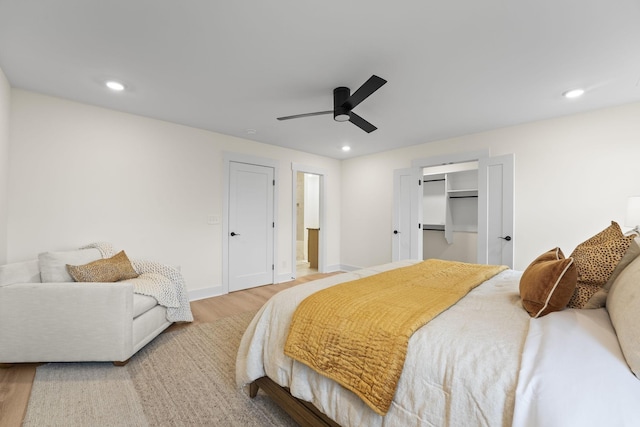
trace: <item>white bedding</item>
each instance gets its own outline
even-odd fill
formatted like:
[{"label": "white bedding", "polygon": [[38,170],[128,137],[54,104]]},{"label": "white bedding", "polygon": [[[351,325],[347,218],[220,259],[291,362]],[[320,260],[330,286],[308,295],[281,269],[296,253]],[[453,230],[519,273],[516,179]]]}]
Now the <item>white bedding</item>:
[{"label": "white bedding", "polygon": [[342,426],[401,427],[423,425],[443,426],[450,425],[511,426],[520,358],[529,326],[529,315],[521,308],[517,285],[521,273],[510,270],[501,273],[473,290],[457,304],[417,331],[410,340],[405,365],[391,408],[385,417],[379,416],[352,393],[283,354],[283,348],[290,321],[297,305],[312,292],[343,282],[414,263],[410,261],[404,261],[330,277],[291,288],[276,295],[263,306],[245,332],[238,353],[236,370],[238,385],[245,385],[260,377],[267,375],[279,385],[289,387],[292,395],[310,402]]},{"label": "white bedding", "polygon": [[640,382],[631,372],[624,358],[607,312],[603,308],[594,310],[579,310],[571,309],[553,313],[539,319],[532,319],[524,351],[519,379],[513,427],[554,426],[570,427],[607,426],[640,426]]}]

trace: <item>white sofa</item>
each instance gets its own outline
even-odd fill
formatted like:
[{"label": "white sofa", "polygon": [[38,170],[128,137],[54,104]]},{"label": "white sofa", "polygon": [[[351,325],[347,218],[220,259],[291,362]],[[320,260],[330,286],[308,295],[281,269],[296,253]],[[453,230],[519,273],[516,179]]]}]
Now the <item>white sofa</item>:
[{"label": "white sofa", "polygon": [[39,259],[0,266],[0,365],[29,362],[59,362],[110,361],[121,365],[171,324],[167,319],[165,307],[158,305],[156,299],[150,296],[134,294],[132,284],[124,282],[108,283],[86,283],[74,282],[66,273],[66,264],[80,265],[101,258],[100,252],[96,249],[87,249],[80,251],[40,254]]}]

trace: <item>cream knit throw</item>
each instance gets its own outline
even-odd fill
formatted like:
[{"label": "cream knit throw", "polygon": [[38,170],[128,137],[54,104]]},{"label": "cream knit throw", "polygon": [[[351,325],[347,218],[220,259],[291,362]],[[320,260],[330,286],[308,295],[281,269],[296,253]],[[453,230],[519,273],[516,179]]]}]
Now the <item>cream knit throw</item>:
[{"label": "cream knit throw", "polygon": [[[153,261],[139,260],[131,259],[132,266],[139,275],[139,277],[134,279],[126,280],[126,282],[132,283],[134,287],[134,293],[151,296],[157,300],[159,304],[167,308],[167,320],[171,322],[191,322],[193,319],[184,280],[180,272],[175,268]],[[80,248],[83,249],[95,248],[100,251],[103,258],[108,258],[114,256],[116,252],[110,243],[102,242],[96,242]]]}]

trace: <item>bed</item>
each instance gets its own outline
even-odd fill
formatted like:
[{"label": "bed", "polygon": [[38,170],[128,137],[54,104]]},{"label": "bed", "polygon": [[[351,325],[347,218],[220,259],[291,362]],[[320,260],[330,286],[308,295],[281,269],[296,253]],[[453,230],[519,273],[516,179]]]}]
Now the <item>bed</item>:
[{"label": "bed", "polygon": [[[519,286],[523,271],[505,270],[479,285],[453,306],[416,331],[410,338],[403,370],[390,407],[384,416],[377,413],[352,392],[284,354],[285,343],[294,312],[300,303],[310,295],[341,283],[412,265],[419,261],[401,261],[332,276],[287,289],[273,296],[255,316],[243,336],[237,357],[236,374],[238,385],[248,387],[251,396],[260,388],[270,395],[302,425],[361,426],[508,426],[637,425],[640,420],[640,384],[638,368],[630,369],[630,362],[637,354],[638,328],[628,324],[638,324],[636,314],[640,309],[640,292],[628,288],[640,288],[640,257],[616,277],[626,286],[611,287],[609,297],[616,295],[616,309],[621,315],[610,316],[606,308],[590,309],[566,309],[534,319],[523,307]],[[623,353],[616,329],[630,339]]]}]

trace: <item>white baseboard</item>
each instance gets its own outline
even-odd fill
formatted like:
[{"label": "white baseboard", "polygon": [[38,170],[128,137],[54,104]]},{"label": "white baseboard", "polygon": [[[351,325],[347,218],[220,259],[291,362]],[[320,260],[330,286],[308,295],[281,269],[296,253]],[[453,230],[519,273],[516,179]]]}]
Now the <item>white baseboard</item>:
[{"label": "white baseboard", "polygon": [[344,271],[349,272],[359,270],[363,268],[363,267],[352,266],[350,265],[341,264],[337,269],[333,271]]},{"label": "white baseboard", "polygon": [[[188,291],[188,295],[189,301],[195,301],[208,298],[224,295],[222,284],[217,286],[214,286],[192,290]],[[327,266],[326,272],[328,273],[344,271],[352,271],[360,269],[362,268],[340,264],[338,265]],[[282,283],[294,280],[291,272],[288,272],[277,275],[275,279],[275,283]]]},{"label": "white baseboard", "polygon": [[274,283],[282,283],[294,280],[293,276],[291,272],[287,272],[288,273],[279,274],[276,278],[276,282]]},{"label": "white baseboard", "polygon": [[188,291],[188,295],[189,301],[195,301],[203,299],[208,298],[224,295],[222,285],[218,285],[220,286],[216,286],[210,287],[197,289]]}]

